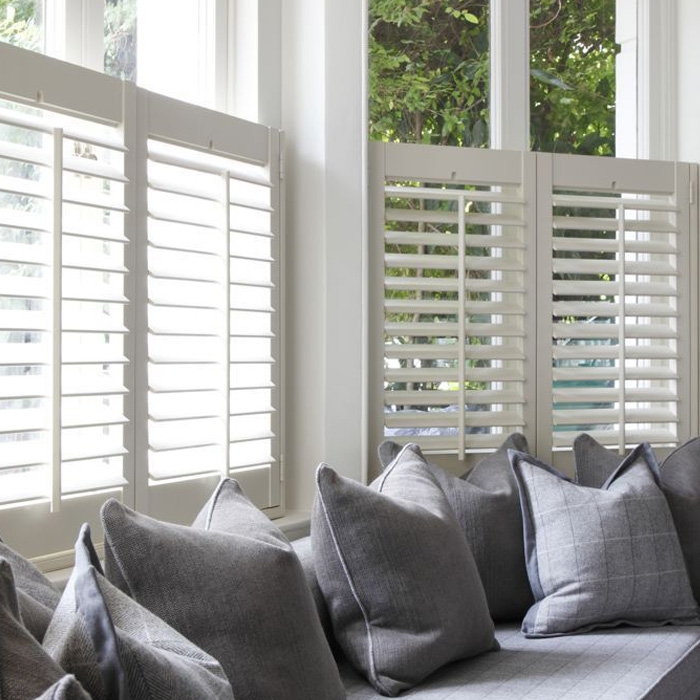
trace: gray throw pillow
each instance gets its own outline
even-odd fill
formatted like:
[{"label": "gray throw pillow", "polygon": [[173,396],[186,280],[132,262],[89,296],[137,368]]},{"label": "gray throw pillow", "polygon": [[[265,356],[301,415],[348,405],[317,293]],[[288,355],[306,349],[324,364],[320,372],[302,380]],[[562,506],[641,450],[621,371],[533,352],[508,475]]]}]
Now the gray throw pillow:
[{"label": "gray throw pillow", "polygon": [[333,635],[332,627],[328,610],[317,580],[310,535],[290,542],[298,557],[303,568],[307,583],[312,594],[317,613],[323,629],[326,636],[332,649],[335,642]]},{"label": "gray throw pillow", "polygon": [[12,564],[5,557],[0,557],[0,698],[11,700],[32,700],[37,697],[43,700],[90,700],[88,695],[72,676],[66,676],[64,672],[26,628],[22,621],[20,605]]},{"label": "gray throw pillow", "polygon": [[75,567],[45,636],[44,647],[63,669],[75,675],[94,700],[232,700],[233,692],[219,663],[165,623],[108,582],[104,576],[90,538],[89,526],[83,525],[76,545]]},{"label": "gray throw pillow", "polygon": [[354,667],[366,676],[380,694],[392,696],[415,685],[447,663],[497,648],[484,591],[470,550],[444,494],[416,445],[407,445],[371,488],[337,475],[328,465],[321,464],[316,472],[317,492],[312,515],[311,535],[318,582],[326,600],[338,643]]},{"label": "gray throw pillow", "polygon": [[9,561],[12,566],[19,605],[24,625],[37,640],[41,642],[61,595],[57,588],[30,562],[12,549],[0,539],[0,556]]},{"label": "gray throw pillow", "polygon": [[236,481],[224,479],[190,528],[157,521],[133,511],[116,501],[108,501],[101,511],[105,535],[105,567],[109,580],[219,661],[232,684],[235,700],[307,700],[311,698],[334,700],[346,697],[337,668],[324,635],[298,558],[282,532],[245,497]]},{"label": "gray throw pillow", "polygon": [[667,503],[658,483],[658,466],[648,444],[642,444],[628,456],[600,489],[584,487],[573,482],[559,472],[527,455],[511,451],[510,458],[519,486],[522,505],[528,573],[536,602],[523,620],[522,631],[527,637],[542,637],[582,632],[622,624],[649,626],[668,624],[700,624],[677,535]]},{"label": "gray throw pillow", "polygon": [[[437,466],[428,462],[428,466],[444,491],[468,542],[484,586],[491,615],[495,621],[521,620],[534,601],[527,574],[523,546],[522,518],[518,490],[508,458],[508,449],[529,453],[528,443],[524,435],[516,432],[507,438],[498,450],[480,460],[474,468],[459,479]],[[396,443],[385,441],[379,448],[380,461],[385,468],[401,449]]]},{"label": "gray throw pillow", "polygon": [[[661,487],[666,497],[675,525],[687,568],[695,600],[700,602],[700,438],[695,438],[686,442],[671,453],[662,463],[660,469]],[[578,437],[574,445],[577,476],[580,483],[589,486],[600,487],[615,470],[620,459],[615,453],[605,448],[590,436],[584,434]]]},{"label": "gray throw pillow", "polygon": [[90,696],[84,690],[74,676],[66,675],[41,694],[36,700],[91,700]]}]

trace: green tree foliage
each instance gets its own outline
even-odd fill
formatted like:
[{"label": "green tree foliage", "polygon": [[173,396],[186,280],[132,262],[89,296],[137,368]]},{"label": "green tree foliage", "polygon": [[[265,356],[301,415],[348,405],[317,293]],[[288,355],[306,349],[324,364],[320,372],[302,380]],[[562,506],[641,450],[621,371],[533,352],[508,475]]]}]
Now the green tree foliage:
[{"label": "green tree foliage", "polygon": [[488,1],[482,0],[370,0],[369,40],[370,138],[380,140],[473,146],[485,146],[488,142]]},{"label": "green tree foliage", "polygon": [[[480,147],[488,146],[489,3],[485,0],[370,0],[369,39],[370,139]],[[533,150],[601,155],[614,155],[615,133],[615,0],[531,0],[531,129]]]},{"label": "green tree foliage", "polygon": [[10,43],[23,48],[34,50],[41,50],[43,42],[40,11],[36,0],[0,0],[0,40]]},{"label": "green tree foliage", "polygon": [[615,0],[533,0],[531,7],[531,135],[533,150],[594,155],[615,155]]}]

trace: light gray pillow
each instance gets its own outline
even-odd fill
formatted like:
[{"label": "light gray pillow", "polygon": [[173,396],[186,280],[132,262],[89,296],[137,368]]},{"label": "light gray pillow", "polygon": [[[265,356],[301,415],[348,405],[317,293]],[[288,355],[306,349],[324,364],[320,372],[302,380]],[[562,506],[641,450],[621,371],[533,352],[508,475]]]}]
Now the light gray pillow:
[{"label": "light gray pillow", "polygon": [[0,557],[0,698],[11,700],[32,700],[37,697],[43,700],[91,700],[73,676],[66,676],[63,670],[49,655],[23,624],[12,564],[5,557]]},{"label": "light gray pillow", "polygon": [[642,444],[628,456],[600,489],[582,487],[547,465],[525,454],[511,451],[510,458],[519,486],[522,505],[528,573],[536,602],[523,620],[522,631],[528,638],[585,632],[595,628],[619,625],[652,626],[666,624],[700,624],[676,532],[666,500],[658,484],[658,466],[648,444]]},{"label": "light gray pillow", "polygon": [[[510,435],[496,451],[480,460],[472,470],[460,478],[453,476],[436,465],[428,463],[429,468],[444,491],[468,542],[484,586],[491,615],[495,621],[521,620],[534,601],[527,574],[523,546],[522,516],[518,490],[508,458],[508,449],[529,453],[528,443],[524,435],[515,433]],[[379,448],[380,461],[384,467],[399,453],[401,446],[386,440]]]},{"label": "light gray pillow", "polygon": [[[687,568],[695,600],[700,602],[700,438],[695,438],[686,442],[671,453],[662,463],[660,469],[661,487],[666,497],[675,525]],[[585,485],[599,487],[617,468],[620,458],[616,453],[606,449],[590,436],[585,434],[578,437],[574,444],[574,451],[578,481]]]},{"label": "light gray pillow", "polygon": [[63,669],[75,675],[94,700],[172,700],[179,698],[190,700],[233,700],[232,689],[219,663],[157,617],[120,591],[106,580],[91,541],[89,526],[83,525],[76,546],[75,567],[45,636],[44,647]]},{"label": "light gray pillow", "polygon": [[392,696],[415,685],[443,665],[497,648],[484,591],[470,550],[444,494],[416,445],[407,445],[372,488],[344,478],[324,463],[317,468],[317,492],[312,516],[311,535],[318,582],[326,600],[338,643],[354,667],[366,676],[380,694]]},{"label": "light gray pillow", "polygon": [[232,685],[236,700],[308,700],[312,698],[335,700],[346,696],[337,668],[324,635],[298,558],[280,530],[244,496],[237,482],[225,478],[190,528],[157,521],[131,510],[116,501],[108,501],[101,511],[105,534],[105,565],[108,578],[133,598],[220,661]]},{"label": "light gray pillow", "polygon": [[29,561],[11,548],[0,539],[0,556],[8,560],[12,566],[16,588],[23,624],[39,642],[41,642],[61,595],[57,588]]},{"label": "light gray pillow", "polygon": [[84,690],[74,676],[66,675],[41,694],[36,700],[91,700],[90,696]]}]

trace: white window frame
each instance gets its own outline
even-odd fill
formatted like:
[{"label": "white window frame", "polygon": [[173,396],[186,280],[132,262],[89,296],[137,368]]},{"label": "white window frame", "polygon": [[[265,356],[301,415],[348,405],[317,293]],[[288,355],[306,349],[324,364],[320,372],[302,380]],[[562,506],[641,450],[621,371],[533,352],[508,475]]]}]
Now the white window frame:
[{"label": "white window frame", "polygon": [[[213,0],[213,8],[207,0],[200,0],[200,19],[206,27],[207,36],[200,47],[201,62],[205,72],[203,89],[209,96],[210,106],[219,111],[279,128],[281,124],[281,61],[282,7],[281,0]],[[104,71],[104,24],[105,0],[44,0],[45,51],[47,55],[98,71]]]},{"label": "white window frame", "polygon": [[[617,157],[664,160],[675,160],[677,156],[676,130],[677,78],[678,71],[676,62],[677,0],[616,0],[616,40],[623,48],[617,58],[617,107],[616,111]],[[530,142],[530,54],[529,0],[491,0],[490,51],[491,99],[491,148],[528,149]]]}]

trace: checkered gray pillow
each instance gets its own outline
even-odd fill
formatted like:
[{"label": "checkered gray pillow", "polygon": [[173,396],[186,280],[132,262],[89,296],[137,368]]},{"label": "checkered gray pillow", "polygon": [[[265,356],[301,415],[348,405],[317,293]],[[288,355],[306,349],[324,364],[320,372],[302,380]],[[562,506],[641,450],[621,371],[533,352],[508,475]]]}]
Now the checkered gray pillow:
[{"label": "checkered gray pillow", "polygon": [[658,467],[650,447],[644,444],[635,449],[622,463],[601,490],[580,486],[550,467],[525,454],[513,451],[508,454],[520,489],[528,575],[536,601],[523,620],[522,631],[527,637],[541,637],[589,631],[596,627],[607,627],[625,623],[640,626],[667,624],[700,624],[674,524],[665,498],[658,484]]},{"label": "checkered gray pillow", "polygon": [[[691,585],[696,601],[700,600],[700,436],[687,441],[669,454],[660,466],[661,487],[666,497],[673,518],[688,571]],[[577,479],[580,483],[587,486],[600,487],[616,469],[620,458],[612,451],[602,446],[593,437],[583,433],[574,442],[574,451]]]}]

